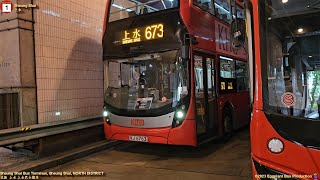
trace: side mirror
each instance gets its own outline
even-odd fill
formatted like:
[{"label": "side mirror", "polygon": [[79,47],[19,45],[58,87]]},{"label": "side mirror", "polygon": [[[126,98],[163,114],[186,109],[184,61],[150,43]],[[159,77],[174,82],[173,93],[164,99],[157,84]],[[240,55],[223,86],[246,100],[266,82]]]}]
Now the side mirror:
[{"label": "side mirror", "polygon": [[231,26],[231,42],[233,47],[236,48],[242,48],[244,45],[246,41],[246,21],[243,19],[236,19],[232,21]]},{"label": "side mirror", "polygon": [[284,55],[283,58],[283,64],[285,67],[289,67],[290,66],[289,63],[289,56],[288,55]]},{"label": "side mirror", "polygon": [[181,58],[186,61],[188,61],[190,58],[190,46],[184,45],[181,47]]}]

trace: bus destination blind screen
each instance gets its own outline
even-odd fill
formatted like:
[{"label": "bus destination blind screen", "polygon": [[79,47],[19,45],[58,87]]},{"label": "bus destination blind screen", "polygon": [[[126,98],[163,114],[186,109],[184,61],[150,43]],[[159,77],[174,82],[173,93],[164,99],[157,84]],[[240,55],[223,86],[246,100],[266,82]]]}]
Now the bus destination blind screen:
[{"label": "bus destination blind screen", "polygon": [[116,40],[114,43],[114,44],[119,45],[123,45],[135,43],[152,40],[158,39],[162,39],[164,36],[164,32],[165,28],[164,24],[163,24],[159,23],[161,24],[155,24],[142,27],[138,27],[133,29],[125,30],[117,33],[116,36]]}]

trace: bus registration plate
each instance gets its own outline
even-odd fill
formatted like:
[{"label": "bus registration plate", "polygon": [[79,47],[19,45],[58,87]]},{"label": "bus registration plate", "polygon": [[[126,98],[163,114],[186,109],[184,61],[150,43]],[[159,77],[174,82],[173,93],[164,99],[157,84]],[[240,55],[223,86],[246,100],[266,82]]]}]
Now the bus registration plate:
[{"label": "bus registration plate", "polygon": [[129,136],[129,140],[131,141],[144,142],[148,142],[148,137],[144,136]]}]

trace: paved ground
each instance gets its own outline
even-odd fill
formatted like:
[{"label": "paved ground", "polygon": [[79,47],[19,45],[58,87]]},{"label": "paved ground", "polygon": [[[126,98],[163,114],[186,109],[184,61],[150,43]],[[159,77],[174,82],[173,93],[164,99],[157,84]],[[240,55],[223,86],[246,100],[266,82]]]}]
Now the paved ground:
[{"label": "paved ground", "polygon": [[[84,172],[101,171],[105,173],[105,176],[99,177],[77,177],[76,179],[108,179],[153,180],[160,179],[171,180],[169,179],[198,180],[206,179],[215,180],[247,180],[251,179],[250,153],[249,130],[245,130],[236,134],[226,145],[221,142],[216,142],[210,143],[199,148],[181,147],[162,145],[135,143],[126,143],[111,150],[107,150],[66,164],[47,171],[64,172]],[[75,179],[66,177],[56,177],[54,178],[40,178],[43,179]]]},{"label": "paved ground", "polygon": [[6,167],[11,166],[13,166],[17,164],[31,160],[36,158],[36,155],[27,150],[22,149],[18,149],[14,151],[12,151],[12,150],[0,147],[0,171]]}]

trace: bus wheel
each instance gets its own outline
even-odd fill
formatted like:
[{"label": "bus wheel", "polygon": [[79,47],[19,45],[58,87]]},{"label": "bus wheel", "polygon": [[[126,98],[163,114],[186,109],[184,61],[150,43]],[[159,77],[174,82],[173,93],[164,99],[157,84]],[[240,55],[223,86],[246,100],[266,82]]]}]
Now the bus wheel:
[{"label": "bus wheel", "polygon": [[230,108],[226,107],[223,112],[223,138],[225,142],[229,140],[230,140],[231,136],[232,138],[233,133],[233,129],[232,114],[232,110],[231,112]]}]

